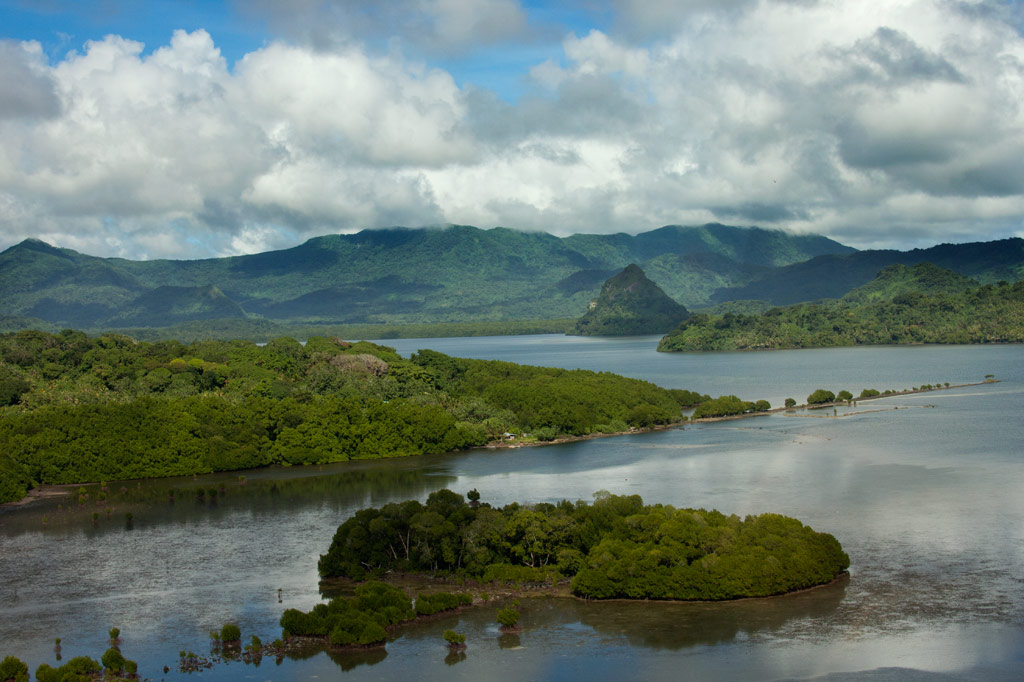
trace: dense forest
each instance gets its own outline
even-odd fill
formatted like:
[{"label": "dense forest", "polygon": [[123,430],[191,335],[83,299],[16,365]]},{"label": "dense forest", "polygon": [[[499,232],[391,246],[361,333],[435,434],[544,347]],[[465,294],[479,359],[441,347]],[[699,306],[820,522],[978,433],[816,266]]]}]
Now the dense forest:
[{"label": "dense forest", "polygon": [[694,314],[661,340],[657,349],[666,351],[774,349],[881,344],[947,343],[954,344],[1024,342],[1024,281],[982,285],[930,264],[920,264],[912,267],[898,265],[885,268],[874,281],[849,293],[840,300],[773,308],[760,314]]},{"label": "dense forest", "polygon": [[719,600],[779,594],[828,582],[847,569],[850,561],[833,535],[815,532],[794,519],[770,513],[742,519],[715,511],[676,508],[666,505],[644,505],[640,496],[615,496],[602,491],[592,503],[563,501],[557,504],[522,505],[514,503],[498,509],[479,502],[477,491],[470,491],[470,502],[447,489],[432,493],[424,504],[414,500],[361,510],[339,527],[326,554],[322,555],[318,566],[322,578],[343,577],[360,580],[390,572],[454,573],[483,580],[546,582],[571,577],[571,592],[586,598]]},{"label": "dense forest", "polygon": [[290,338],[275,339],[263,346],[248,342],[138,342],[126,336],[108,335],[95,338],[67,329],[59,334],[31,331],[0,335],[0,465],[0,501],[17,500],[35,485],[187,475],[278,464],[289,465],[437,453],[484,444],[510,433],[542,440],[647,427],[682,420],[681,408],[700,402],[705,396],[610,374],[523,366],[504,362],[461,359],[426,350],[404,359],[390,348],[366,342],[348,343],[337,338],[313,337],[304,345]]}]

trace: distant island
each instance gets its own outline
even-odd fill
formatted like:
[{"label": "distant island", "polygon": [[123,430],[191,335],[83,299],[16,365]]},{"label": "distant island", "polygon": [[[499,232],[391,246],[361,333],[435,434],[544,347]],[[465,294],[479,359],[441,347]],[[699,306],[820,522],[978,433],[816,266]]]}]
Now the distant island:
[{"label": "distant island", "polygon": [[598,297],[568,334],[590,336],[611,336],[657,334],[667,332],[689,316],[689,312],[665,294],[656,284],[652,282],[636,264],[632,264],[605,282]]},{"label": "distant island", "polygon": [[895,265],[883,269],[873,281],[848,293],[839,300],[800,304],[749,315],[727,313],[720,315],[695,314],[660,340],[658,351],[745,350],[822,347],[861,345],[934,343],[953,344],[1024,342],[1024,281],[982,284],[928,262],[911,266]]},{"label": "distant island", "polygon": [[572,595],[592,599],[722,600],[776,595],[831,582],[849,567],[849,559],[834,536],[816,532],[791,518],[769,513],[741,518],[712,510],[680,509],[667,505],[645,505],[639,495],[626,496],[598,493],[593,504],[566,501],[531,505],[513,503],[499,509],[479,502],[477,491],[471,491],[471,503],[449,489],[432,493],[424,504],[414,500],[358,511],[339,527],[328,550],[318,561],[321,577],[362,580],[394,573],[452,574],[481,581],[553,583],[567,578]]}]

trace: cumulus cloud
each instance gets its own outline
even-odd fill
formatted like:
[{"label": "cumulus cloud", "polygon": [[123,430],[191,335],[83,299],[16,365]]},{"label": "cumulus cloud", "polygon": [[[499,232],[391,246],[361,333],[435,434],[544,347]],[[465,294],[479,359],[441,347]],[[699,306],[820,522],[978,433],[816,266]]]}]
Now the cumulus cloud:
[{"label": "cumulus cloud", "polygon": [[60,102],[55,91],[54,83],[47,71],[39,43],[17,43],[13,41],[0,40],[0,119],[40,117],[45,118],[56,115],[60,108]]},{"label": "cumulus cloud", "polygon": [[234,252],[243,244],[265,244],[268,226],[299,237],[325,232],[399,223],[439,222],[441,215],[417,167],[428,167],[470,157],[473,151],[456,129],[462,114],[457,90],[447,73],[352,51],[322,55],[309,50],[275,44],[248,55],[231,74],[208,33],[176,31],[169,45],[142,57],[143,44],[114,36],[89,44],[51,69],[64,114],[20,127],[20,136],[12,134],[15,122],[1,123],[0,160],[0,224],[9,241],[29,235],[104,254],[184,257]]},{"label": "cumulus cloud", "polygon": [[[522,7],[510,0],[416,0],[376,4],[303,0],[291,4],[306,28],[322,27],[324,40],[272,41],[229,67],[206,31],[175,32],[167,45],[149,52],[127,37],[109,36],[49,65],[34,43],[0,43],[0,95],[0,141],[0,246],[30,235],[91,253],[137,257],[194,257],[280,248],[317,234],[399,224],[418,225],[451,222],[545,230],[557,233],[639,231],[670,223],[734,222],[821,232],[857,246],[910,246],[1021,234],[1024,211],[1024,43],[1013,13],[999,3],[940,0],[739,0],[723,3],[619,3],[619,21],[607,30],[572,33],[523,71],[527,92],[515,102],[504,101],[482,83],[458,85],[450,73],[392,46],[380,50],[352,38],[360,22],[370,22],[381,36],[399,6],[408,11],[397,29],[403,42],[419,25],[424,40],[466,50],[471,42],[512,40],[529,21]],[[639,31],[641,20],[660,25],[659,32]]]}]

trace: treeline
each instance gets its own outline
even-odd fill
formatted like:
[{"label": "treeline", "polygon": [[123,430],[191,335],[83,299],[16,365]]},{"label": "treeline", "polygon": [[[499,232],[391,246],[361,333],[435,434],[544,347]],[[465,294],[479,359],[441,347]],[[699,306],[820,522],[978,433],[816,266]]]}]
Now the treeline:
[{"label": "treeline", "polygon": [[56,335],[33,330],[0,336],[0,475],[0,501],[18,500],[33,485],[197,474],[278,464],[301,464],[437,453],[484,444],[509,432],[549,441],[559,436],[621,431],[681,420],[680,408],[700,401],[704,396],[610,374],[521,366],[510,363],[460,359],[425,350],[406,360],[389,348],[365,342],[349,343],[336,338],[313,337],[304,345],[290,338],[275,339],[264,346],[242,341],[140,342],[119,334],[94,338],[68,329]]},{"label": "treeline", "polygon": [[485,580],[548,581],[570,576],[572,593],[587,598],[718,600],[779,594],[828,582],[847,569],[850,561],[833,535],[816,532],[794,519],[769,513],[743,519],[713,511],[675,508],[667,505],[644,505],[640,496],[617,496],[599,492],[593,504],[567,502],[526,506],[515,503],[496,509],[445,489],[431,494],[424,505],[414,500],[361,510],[339,527],[326,554],[319,559],[321,577],[344,577],[359,580],[393,571],[459,574]]},{"label": "treeline", "polygon": [[[314,336],[336,336],[345,338],[380,339],[460,337],[544,334],[563,334],[573,326],[575,319],[504,320],[419,323],[314,324],[310,323],[292,323],[253,318],[246,319],[224,318],[209,320],[196,320],[163,327],[145,327],[117,329],[117,333],[126,334],[136,339],[155,342],[172,337],[186,342],[213,339],[231,339],[244,338],[263,343],[284,336],[303,338]],[[28,325],[11,318],[12,328],[19,329]],[[104,328],[94,330],[98,333],[114,333]],[[38,319],[32,328],[40,328]],[[0,331],[4,321],[0,318]]]},{"label": "treeline", "polygon": [[1005,282],[977,286],[966,292],[922,293],[918,291],[905,291],[886,300],[869,301],[845,300],[826,303],[803,304],[771,309],[759,315],[727,314],[719,316],[695,314],[662,339],[657,349],[663,351],[730,350],[824,347],[859,345],[934,343],[952,344],[1024,342],[1024,280],[1011,285]]},{"label": "treeline", "polygon": [[697,407],[692,415],[694,419],[732,416],[756,412],[766,412],[772,408],[768,400],[744,401],[734,395],[725,395],[718,398],[701,402]]}]

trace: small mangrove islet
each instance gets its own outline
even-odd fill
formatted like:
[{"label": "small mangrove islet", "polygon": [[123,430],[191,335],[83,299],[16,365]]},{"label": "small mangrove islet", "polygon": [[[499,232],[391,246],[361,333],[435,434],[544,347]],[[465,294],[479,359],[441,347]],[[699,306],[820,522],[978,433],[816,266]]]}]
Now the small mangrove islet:
[{"label": "small mangrove islet", "polygon": [[581,501],[495,507],[477,502],[467,503],[461,495],[446,489],[431,493],[425,504],[413,500],[360,510],[339,527],[327,553],[321,556],[318,567],[322,578],[347,578],[358,581],[398,573],[454,575],[486,582],[554,582],[568,579],[572,595],[589,599],[722,600],[777,595],[829,583],[849,568],[849,558],[833,535],[816,532],[795,519],[769,513],[744,518],[701,509],[680,509],[663,504],[645,505],[640,497],[597,493],[592,504]]},{"label": "small mangrove islet", "polygon": [[[524,505],[514,503],[498,508],[444,489],[431,494],[424,504],[415,499],[359,511],[339,527],[329,549],[318,561],[321,577],[359,580],[352,597],[336,597],[306,612],[288,608],[280,620],[284,641],[312,641],[346,649],[383,646],[389,632],[406,623],[473,605],[471,592],[420,594],[413,602],[401,587],[371,578],[419,574],[489,583],[570,583],[571,594],[581,598],[713,601],[776,595],[829,583],[847,570],[850,560],[832,534],[816,532],[795,519],[773,513],[741,518],[712,510],[678,509],[668,505],[645,505],[640,496],[619,496],[599,491],[593,504],[581,501]],[[497,612],[503,631],[516,631],[519,612],[512,607]]]}]

